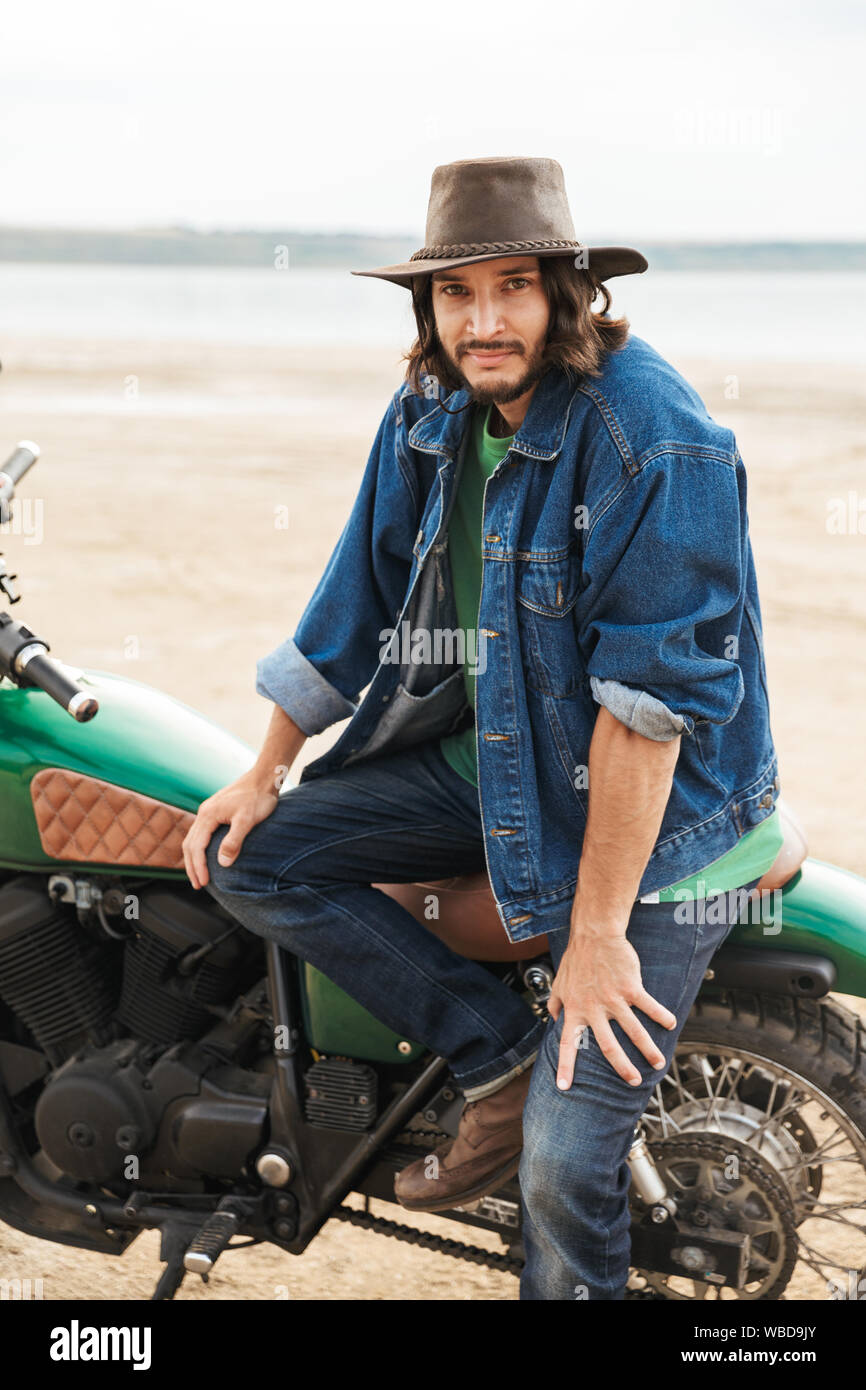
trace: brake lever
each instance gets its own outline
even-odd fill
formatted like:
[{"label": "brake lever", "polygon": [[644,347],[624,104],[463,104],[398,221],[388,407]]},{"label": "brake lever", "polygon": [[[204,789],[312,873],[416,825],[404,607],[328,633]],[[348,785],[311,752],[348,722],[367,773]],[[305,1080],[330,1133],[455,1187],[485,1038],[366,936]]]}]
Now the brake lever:
[{"label": "brake lever", "polygon": [[0,553],[0,589],[7,597],[10,605],[19,602],[22,596],[20,592],[16,592],[13,586],[13,581],[17,579],[18,575],[8,573],[4,557]]}]

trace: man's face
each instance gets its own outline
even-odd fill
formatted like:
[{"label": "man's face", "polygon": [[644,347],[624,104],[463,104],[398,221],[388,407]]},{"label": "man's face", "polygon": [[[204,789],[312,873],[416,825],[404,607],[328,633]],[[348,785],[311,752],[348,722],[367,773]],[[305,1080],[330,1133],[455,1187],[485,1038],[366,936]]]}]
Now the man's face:
[{"label": "man's face", "polygon": [[472,396],[479,404],[505,404],[517,400],[543,375],[541,360],[549,318],[549,307],[542,283],[538,257],[521,255],[498,258],[432,274],[432,300],[437,331],[446,356]]}]

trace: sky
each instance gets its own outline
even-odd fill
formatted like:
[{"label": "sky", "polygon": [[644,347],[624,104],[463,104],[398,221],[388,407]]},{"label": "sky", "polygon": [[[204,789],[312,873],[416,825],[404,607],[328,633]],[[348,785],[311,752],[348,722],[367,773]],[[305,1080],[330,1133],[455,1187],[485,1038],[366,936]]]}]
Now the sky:
[{"label": "sky", "polygon": [[866,122],[866,3],[862,0],[725,0],[721,5],[704,0],[548,0],[544,6],[464,0],[453,7],[371,0],[368,4],[154,0],[136,7],[112,0],[45,0],[6,9],[0,55],[0,220],[3,224],[110,228],[172,225],[400,233],[422,242],[432,169],[451,160],[494,155],[546,155],[562,164],[578,240],[630,244],[643,240],[866,239],[866,184],[863,151]]}]

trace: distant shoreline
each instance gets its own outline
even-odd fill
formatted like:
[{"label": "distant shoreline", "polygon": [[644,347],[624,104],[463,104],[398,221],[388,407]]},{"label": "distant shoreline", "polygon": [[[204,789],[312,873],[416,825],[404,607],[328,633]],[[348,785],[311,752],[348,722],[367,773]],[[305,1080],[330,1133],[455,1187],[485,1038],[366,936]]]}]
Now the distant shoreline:
[{"label": "distant shoreline", "polygon": [[[348,269],[393,264],[407,260],[417,247],[409,239],[351,233],[306,233],[285,229],[203,232],[188,228],[129,230],[58,229],[0,226],[0,262],[35,263],[158,265],[269,268],[281,263],[284,268],[333,268]],[[654,270],[866,271],[866,242],[849,241],[757,242],[641,242],[640,246]]]}]

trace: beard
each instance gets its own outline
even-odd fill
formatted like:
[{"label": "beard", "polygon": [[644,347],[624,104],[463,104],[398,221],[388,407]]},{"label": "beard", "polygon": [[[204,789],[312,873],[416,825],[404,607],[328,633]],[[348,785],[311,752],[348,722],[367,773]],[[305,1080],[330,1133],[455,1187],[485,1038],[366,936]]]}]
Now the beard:
[{"label": "beard", "polygon": [[468,391],[473,401],[480,405],[497,405],[511,403],[519,398],[545,374],[549,364],[544,361],[544,348],[537,348],[524,363],[524,369],[517,381],[474,385],[469,381],[460,368],[459,364],[443,346],[443,350],[455,375],[459,380],[461,389]]}]

